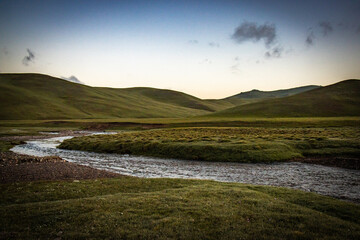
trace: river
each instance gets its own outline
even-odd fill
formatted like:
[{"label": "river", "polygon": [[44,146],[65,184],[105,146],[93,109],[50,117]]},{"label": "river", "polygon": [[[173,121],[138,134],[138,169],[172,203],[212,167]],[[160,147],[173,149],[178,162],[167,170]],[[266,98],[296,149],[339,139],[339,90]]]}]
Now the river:
[{"label": "river", "polygon": [[269,185],[286,187],[308,191],[330,196],[355,202],[360,202],[360,171],[319,165],[292,162],[286,163],[262,164],[252,164],[217,162],[210,162],[183,160],[168,159],[148,157],[116,154],[96,153],[61,149],[56,148],[63,140],[72,138],[72,136],[66,136],[64,137],[55,137],[46,139],[27,141],[26,144],[16,146],[10,150],[16,153],[38,156],[58,156],[70,162],[90,166],[94,168],[106,170],[132,176],[148,178],[160,178],[164,177],[169,178],[204,179],[226,182],[235,182],[260,185]]}]

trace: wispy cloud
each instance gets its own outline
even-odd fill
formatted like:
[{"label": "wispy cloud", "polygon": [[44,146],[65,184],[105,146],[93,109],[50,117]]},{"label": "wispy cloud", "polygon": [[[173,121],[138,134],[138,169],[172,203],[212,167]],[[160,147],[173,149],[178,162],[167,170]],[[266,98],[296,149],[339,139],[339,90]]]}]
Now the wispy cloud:
[{"label": "wispy cloud", "polygon": [[328,36],[328,34],[332,33],[334,30],[334,28],[330,22],[326,21],[323,21],[319,23],[319,25],[321,29],[323,36]]},{"label": "wispy cloud", "polygon": [[275,47],[266,52],[265,53],[265,57],[268,58],[280,58],[282,55],[284,49],[282,47],[278,46],[276,47]]},{"label": "wispy cloud", "polygon": [[200,60],[199,64],[212,64],[212,61],[209,59],[205,59],[201,61]]},{"label": "wispy cloud", "polygon": [[61,77],[62,79],[72,82],[81,84],[85,84],[78,79],[78,78],[73,75],[69,77]]},{"label": "wispy cloud", "polygon": [[235,29],[233,34],[231,36],[232,39],[236,42],[240,44],[247,41],[258,42],[261,40],[263,40],[266,46],[269,47],[276,41],[277,37],[276,26],[273,24],[264,23],[266,24],[260,24],[253,22],[244,22]]},{"label": "wispy cloud", "polygon": [[30,62],[33,62],[35,58],[35,55],[33,51],[29,49],[27,49],[27,54],[23,59],[22,61],[23,65],[28,66]]},{"label": "wispy cloud", "polygon": [[5,56],[8,56],[9,54],[9,52],[7,48],[5,46],[4,48],[3,46],[2,51]]},{"label": "wispy cloud", "polygon": [[230,67],[231,72],[234,74],[236,74],[240,72],[240,67],[239,69],[240,65],[238,63],[233,65]]},{"label": "wispy cloud", "polygon": [[220,46],[220,44],[216,42],[210,42],[207,44],[211,47],[214,47],[219,48]]},{"label": "wispy cloud", "polygon": [[195,45],[199,43],[198,40],[189,40],[188,43],[189,44]]},{"label": "wispy cloud", "polygon": [[308,46],[309,47],[314,45],[315,35],[312,29],[310,29],[307,34],[305,41],[306,46]]},{"label": "wispy cloud", "polygon": [[240,59],[239,57],[235,57],[234,59],[234,63],[231,67],[230,65],[230,71],[234,74],[236,74],[240,72]]}]

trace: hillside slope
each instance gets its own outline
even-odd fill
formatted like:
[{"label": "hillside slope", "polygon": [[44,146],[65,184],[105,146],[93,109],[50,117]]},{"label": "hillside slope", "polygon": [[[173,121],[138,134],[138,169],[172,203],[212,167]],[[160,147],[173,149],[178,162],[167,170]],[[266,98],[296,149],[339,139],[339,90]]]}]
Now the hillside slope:
[{"label": "hillside slope", "polygon": [[210,115],[210,116],[233,117],[316,117],[339,116],[360,116],[360,80],[346,80],[341,82],[331,85],[325,87],[319,88],[288,97],[265,100],[260,102],[230,108]]},{"label": "hillside slope", "polygon": [[233,104],[222,100],[214,101],[202,100],[192,96],[179,92],[174,91],[149,88],[134,88],[122,89],[91,87],[70,82],[60,79],[45,75],[37,74],[0,74],[0,119],[61,119],[84,118],[103,118],[126,117],[185,117],[209,113],[234,106]]},{"label": "hillside slope", "polygon": [[236,105],[240,105],[257,102],[266,99],[276,98],[280,98],[290,96],[304,92],[319,88],[322,86],[313,85],[310,85],[306,86],[288,89],[284,89],[272,91],[261,91],[256,89],[246,92],[242,92],[238,94],[228,97],[223,100],[225,100],[232,103]]}]

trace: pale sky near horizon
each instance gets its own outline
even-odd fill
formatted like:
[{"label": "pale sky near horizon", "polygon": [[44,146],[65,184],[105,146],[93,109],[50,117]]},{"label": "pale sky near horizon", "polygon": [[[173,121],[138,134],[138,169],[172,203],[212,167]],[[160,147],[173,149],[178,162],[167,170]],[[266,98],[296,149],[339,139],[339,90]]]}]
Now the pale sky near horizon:
[{"label": "pale sky near horizon", "polygon": [[276,0],[272,1],[266,0],[252,1],[248,0],[198,1],[135,1],[82,1],[67,1],[63,0],[35,1],[0,0],[0,73],[33,72],[68,78],[74,76],[87,85],[119,88],[134,87],[150,87],[171,89],[184,92],[202,98],[222,98],[252,89],[273,90],[309,85],[326,85],[350,78],[360,78],[360,1],[338,0],[321,1],[313,0],[296,1]]}]

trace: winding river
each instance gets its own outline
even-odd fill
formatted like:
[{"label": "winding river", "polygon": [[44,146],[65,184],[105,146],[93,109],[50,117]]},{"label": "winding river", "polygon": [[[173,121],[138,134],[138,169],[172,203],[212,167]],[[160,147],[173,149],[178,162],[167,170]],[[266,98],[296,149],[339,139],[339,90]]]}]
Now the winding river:
[{"label": "winding river", "polygon": [[286,187],[308,191],[356,202],[360,203],[360,171],[311,164],[299,163],[253,164],[232,163],[220,162],[206,162],[156,158],[115,154],[105,154],[80,151],[66,150],[56,148],[63,140],[72,138],[72,136],[56,137],[45,139],[29,141],[22,145],[16,146],[10,150],[17,153],[38,156],[58,156],[70,162],[119,173],[132,176],[148,178],[181,178],[206,179],[227,182],[235,182],[262,185],[269,185]]}]

